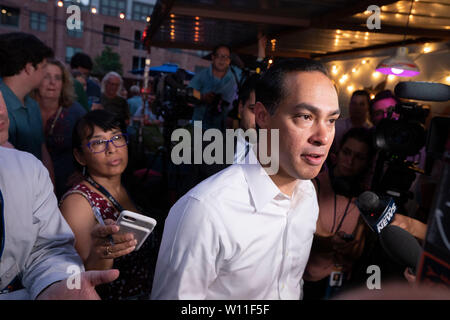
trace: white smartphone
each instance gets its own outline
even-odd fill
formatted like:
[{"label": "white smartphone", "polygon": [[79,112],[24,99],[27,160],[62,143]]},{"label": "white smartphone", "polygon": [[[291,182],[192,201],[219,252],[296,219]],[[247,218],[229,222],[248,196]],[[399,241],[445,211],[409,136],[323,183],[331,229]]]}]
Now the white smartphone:
[{"label": "white smartphone", "polygon": [[153,230],[157,223],[155,219],[133,212],[127,210],[123,210],[120,215],[116,222],[119,227],[120,227],[119,234],[128,233],[133,233],[137,243],[135,251],[139,250],[142,245]]}]

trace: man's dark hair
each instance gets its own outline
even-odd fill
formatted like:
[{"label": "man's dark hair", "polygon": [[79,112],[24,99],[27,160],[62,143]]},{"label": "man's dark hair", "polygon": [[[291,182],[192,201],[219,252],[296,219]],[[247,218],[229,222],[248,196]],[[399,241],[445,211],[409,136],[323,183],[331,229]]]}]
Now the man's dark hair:
[{"label": "man's dark hair", "polygon": [[377,93],[373,100],[370,101],[370,112],[372,115],[373,109],[373,105],[377,102],[384,99],[390,98],[394,99],[398,104],[398,100],[394,95],[391,90],[384,90],[378,93]]},{"label": "man's dark hair", "polygon": [[81,67],[90,70],[92,70],[93,67],[93,63],[89,55],[86,54],[81,52],[78,52],[73,55],[70,62],[70,65],[72,69],[77,69],[75,68]]},{"label": "man's dark hair", "polygon": [[243,82],[241,88],[240,86],[239,93],[238,102],[242,102],[244,104],[249,98],[252,91],[255,91],[257,82],[260,78],[260,74],[254,74],[252,75],[251,75]]},{"label": "man's dark hair", "polygon": [[352,128],[346,132],[343,137],[340,143],[340,149],[343,149],[342,148],[348,139],[352,138],[358,141],[367,145],[368,149],[368,164],[372,160],[375,155],[376,151],[376,149],[374,143],[373,131],[369,129],[365,128]]},{"label": "man's dark hair", "polygon": [[270,114],[274,114],[278,105],[287,94],[284,85],[284,80],[287,74],[293,72],[312,72],[316,71],[322,73],[329,78],[329,75],[326,68],[319,62],[314,60],[302,58],[296,58],[294,59],[287,59],[274,63],[263,75],[256,87],[256,100],[262,103],[269,112]]},{"label": "man's dark hair", "polygon": [[22,71],[29,62],[35,67],[45,59],[53,58],[54,54],[53,50],[46,45],[34,35],[20,32],[16,32],[12,33],[0,34],[0,77],[6,77],[13,76],[18,74]]},{"label": "man's dark hair", "polygon": [[229,50],[231,56],[232,50],[231,52],[231,47],[225,44],[220,44],[216,46],[215,46],[212,51],[212,55],[215,55],[217,53],[218,49],[223,48],[221,47],[226,48]]},{"label": "man's dark hair", "polygon": [[369,93],[365,90],[358,90],[354,91],[351,98],[353,98],[355,96],[362,96],[366,97],[368,105],[370,106],[370,97]]}]

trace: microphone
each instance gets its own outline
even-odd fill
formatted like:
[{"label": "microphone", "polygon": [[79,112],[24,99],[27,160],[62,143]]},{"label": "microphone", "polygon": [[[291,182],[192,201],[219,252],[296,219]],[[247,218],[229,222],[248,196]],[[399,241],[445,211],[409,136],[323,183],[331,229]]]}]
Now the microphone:
[{"label": "microphone", "polygon": [[396,97],[416,100],[429,101],[446,101],[450,100],[450,86],[443,84],[439,83],[427,82],[399,82],[396,86],[394,90]]},{"label": "microphone", "polygon": [[422,254],[422,249],[417,239],[408,232],[397,226],[393,225],[389,225],[380,232],[380,243],[384,250],[391,259],[400,264],[411,269],[413,274],[416,274],[416,268],[419,262],[419,260]]},{"label": "microphone", "polygon": [[371,229],[378,234],[387,226],[391,223],[394,217],[397,208],[394,201],[391,197],[384,197],[381,199],[373,192],[369,191],[365,191],[360,195],[356,201],[356,204],[360,211],[362,216]]}]

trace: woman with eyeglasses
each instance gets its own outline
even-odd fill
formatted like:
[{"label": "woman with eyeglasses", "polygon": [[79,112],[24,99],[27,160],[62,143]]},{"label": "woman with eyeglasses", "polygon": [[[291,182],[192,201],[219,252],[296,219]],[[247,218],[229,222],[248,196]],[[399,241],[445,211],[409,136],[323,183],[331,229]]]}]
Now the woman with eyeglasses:
[{"label": "woman with eyeglasses", "polygon": [[[115,223],[123,209],[139,213],[143,211],[135,204],[122,183],[122,175],[127,166],[128,160],[128,140],[123,121],[115,115],[104,110],[96,110],[88,113],[78,121],[74,129],[72,138],[74,161],[77,168],[82,174],[83,180],[77,184],[64,195],[60,204],[61,212],[74,232],[76,241],[75,246],[84,263],[86,270],[102,270],[114,268],[121,272],[117,281],[96,288],[102,299],[132,299],[147,298],[151,288],[152,252],[153,241],[150,236],[139,250],[134,252],[136,241],[131,233],[125,234],[118,234],[119,228]],[[95,212],[98,208],[102,219],[96,218]],[[99,220],[104,220],[104,227]]]},{"label": "woman with eyeglasses", "polygon": [[85,109],[77,103],[71,75],[62,63],[57,60],[48,60],[46,69],[46,73],[39,87],[32,92],[32,97],[38,101],[43,123],[44,132],[47,148],[53,163],[55,179],[55,193],[59,199],[68,188],[67,181],[69,177],[74,171],[72,156],[71,137],[73,128],[76,121],[86,113]]}]

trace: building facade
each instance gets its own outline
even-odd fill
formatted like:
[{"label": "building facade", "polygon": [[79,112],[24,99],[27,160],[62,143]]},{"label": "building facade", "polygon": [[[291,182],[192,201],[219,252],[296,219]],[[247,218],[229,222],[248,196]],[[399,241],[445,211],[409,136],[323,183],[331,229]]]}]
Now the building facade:
[{"label": "building facade", "polygon": [[[13,32],[27,32],[35,35],[55,51],[55,58],[68,63],[75,52],[85,52],[93,59],[100,54],[107,45],[120,55],[123,68],[123,77],[132,81],[141,79],[143,76],[135,75],[130,70],[143,68],[147,52],[142,45],[141,38],[153,9],[156,0],[66,0],[62,1],[52,0],[0,0],[0,33]],[[165,63],[175,63],[185,69],[193,71],[199,66],[205,66],[209,64],[199,54],[189,53],[185,51],[157,48],[151,47],[151,65],[155,66]],[[78,12],[80,20],[76,19]],[[76,25],[77,21],[81,22]]]}]

